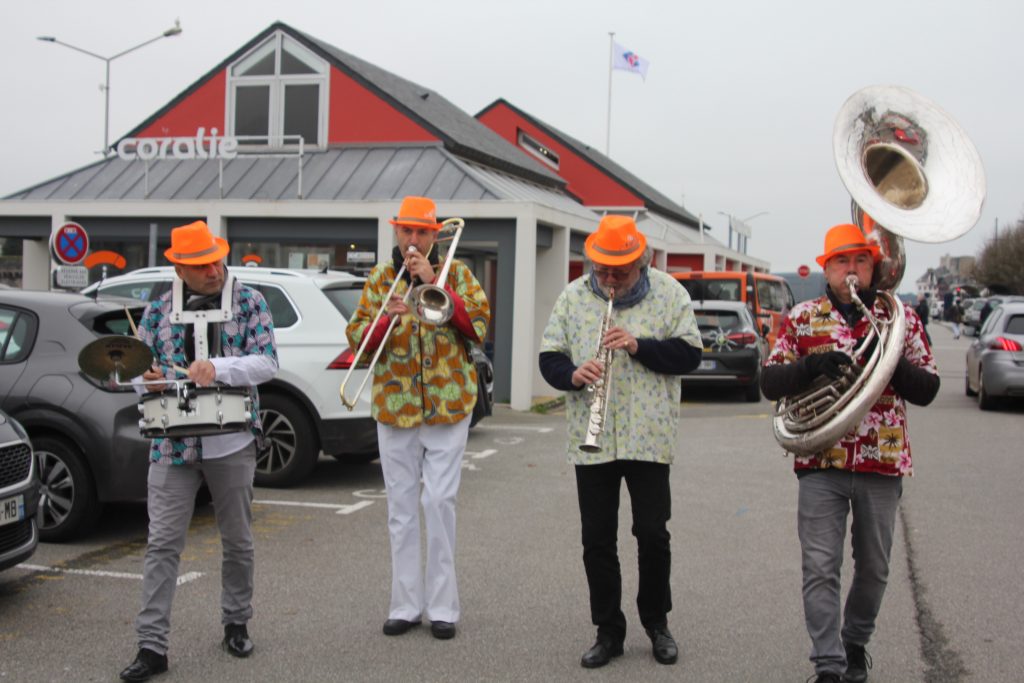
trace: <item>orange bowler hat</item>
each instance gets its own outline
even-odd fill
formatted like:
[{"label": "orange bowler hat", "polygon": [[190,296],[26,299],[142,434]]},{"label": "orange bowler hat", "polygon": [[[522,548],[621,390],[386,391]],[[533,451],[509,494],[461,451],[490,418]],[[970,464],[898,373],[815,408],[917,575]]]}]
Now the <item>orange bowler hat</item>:
[{"label": "orange bowler hat", "polygon": [[875,262],[879,261],[881,257],[879,245],[868,240],[864,233],[858,226],[851,224],[840,224],[829,229],[825,236],[824,253],[816,258],[817,263],[824,268],[827,261],[831,258],[840,254],[865,250],[870,251]]},{"label": "orange bowler hat", "polygon": [[606,215],[600,222],[597,230],[585,240],[585,251],[590,260],[600,265],[617,266],[631,263],[642,256],[646,247],[646,238],[637,228],[635,221],[630,217],[618,215]]},{"label": "orange bowler hat", "polygon": [[415,228],[439,230],[442,224],[436,221],[436,207],[434,201],[426,197],[408,196],[402,200],[398,215],[389,221],[392,225],[400,225]]},{"label": "orange bowler hat", "polygon": [[165,256],[170,262],[185,265],[203,265],[217,262],[229,254],[230,248],[226,240],[214,236],[205,221],[197,221],[190,224],[174,228],[171,233],[171,247],[165,251]]}]

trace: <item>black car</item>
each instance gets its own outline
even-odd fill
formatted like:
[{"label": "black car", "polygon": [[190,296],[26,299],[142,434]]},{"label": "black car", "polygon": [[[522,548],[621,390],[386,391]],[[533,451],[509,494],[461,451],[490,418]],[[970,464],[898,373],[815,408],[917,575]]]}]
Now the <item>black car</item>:
[{"label": "black car", "polygon": [[138,320],[143,305],[130,299],[96,301],[80,294],[2,289],[0,293],[0,408],[20,423],[28,433],[36,455],[42,487],[38,523],[41,541],[67,540],[88,530],[106,501],[145,501],[149,443],[139,432],[138,395],[129,387],[120,387],[88,377],[79,369],[78,358],[83,347],[102,336],[132,333],[126,310]]},{"label": "black car", "polygon": [[27,434],[19,423],[0,411],[0,571],[27,560],[35,551],[39,540],[36,518],[40,486],[36,464]]},{"label": "black car", "polygon": [[762,366],[768,354],[766,336],[767,324],[759,331],[747,306],[742,302],[714,301],[693,301],[694,312],[703,343],[703,355],[699,368],[681,377],[683,386],[728,386],[742,388],[747,401],[754,402],[760,401],[759,379]]}]

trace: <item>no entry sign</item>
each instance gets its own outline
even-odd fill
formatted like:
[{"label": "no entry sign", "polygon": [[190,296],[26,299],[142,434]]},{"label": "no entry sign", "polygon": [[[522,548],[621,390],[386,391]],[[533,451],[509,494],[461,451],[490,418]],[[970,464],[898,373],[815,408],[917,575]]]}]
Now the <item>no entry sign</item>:
[{"label": "no entry sign", "polygon": [[800,265],[797,271],[799,277],[803,278],[807,278],[810,273],[810,268],[806,265]]},{"label": "no entry sign", "polygon": [[51,249],[58,260],[68,265],[75,265],[80,263],[88,256],[89,242],[86,231],[81,225],[72,222],[63,225],[51,236]]}]

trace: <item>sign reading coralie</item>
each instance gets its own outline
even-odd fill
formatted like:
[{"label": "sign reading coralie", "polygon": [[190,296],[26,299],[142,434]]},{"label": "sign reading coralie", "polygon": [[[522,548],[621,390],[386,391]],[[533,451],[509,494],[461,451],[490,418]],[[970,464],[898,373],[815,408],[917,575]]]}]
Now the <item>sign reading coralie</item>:
[{"label": "sign reading coralie", "polygon": [[217,136],[218,128],[212,128],[208,137],[204,127],[199,127],[194,137],[140,138],[124,138],[117,144],[117,155],[125,161],[164,159],[234,159],[238,153],[238,141],[235,137]]}]

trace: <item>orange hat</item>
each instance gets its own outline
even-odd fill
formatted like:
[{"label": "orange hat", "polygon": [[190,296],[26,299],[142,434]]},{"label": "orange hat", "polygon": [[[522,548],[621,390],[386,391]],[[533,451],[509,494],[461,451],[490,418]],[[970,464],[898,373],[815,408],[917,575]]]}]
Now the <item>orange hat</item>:
[{"label": "orange hat", "polygon": [[172,263],[187,265],[203,265],[217,262],[229,254],[230,248],[226,240],[214,236],[205,221],[197,221],[190,224],[174,228],[171,233],[171,247],[165,251],[165,257]]},{"label": "orange hat", "polygon": [[585,240],[585,251],[590,260],[600,265],[613,266],[625,265],[634,261],[642,256],[646,247],[646,238],[637,228],[635,221],[630,217],[618,215],[606,215],[600,222],[597,230]]},{"label": "orange hat", "polygon": [[389,221],[393,225],[400,225],[408,227],[440,230],[441,224],[436,221],[436,209],[435,204],[430,198],[414,196],[408,196],[403,199],[398,215]]},{"label": "orange hat", "polygon": [[874,261],[878,262],[881,257],[880,248],[878,244],[868,240],[864,233],[858,226],[851,224],[841,224],[830,228],[825,237],[824,248],[824,253],[816,258],[817,263],[824,268],[827,261],[831,258],[840,254],[866,250],[871,252]]}]

